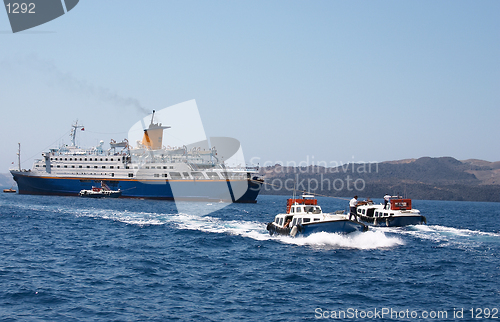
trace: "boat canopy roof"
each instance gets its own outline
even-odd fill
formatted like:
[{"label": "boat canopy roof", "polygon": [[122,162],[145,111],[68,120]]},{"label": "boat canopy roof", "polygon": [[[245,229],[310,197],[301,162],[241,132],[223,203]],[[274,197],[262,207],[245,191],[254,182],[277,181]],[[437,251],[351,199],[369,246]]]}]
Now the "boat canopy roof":
[{"label": "boat canopy roof", "polygon": [[302,198],[293,198],[287,199],[287,209],[286,213],[289,214],[291,209],[291,206],[294,205],[317,205],[317,199],[307,199],[310,198],[314,198],[314,196],[310,195],[302,195]]},{"label": "boat canopy roof", "polygon": [[396,210],[411,210],[412,208],[412,204],[411,199],[390,199],[391,209]]}]

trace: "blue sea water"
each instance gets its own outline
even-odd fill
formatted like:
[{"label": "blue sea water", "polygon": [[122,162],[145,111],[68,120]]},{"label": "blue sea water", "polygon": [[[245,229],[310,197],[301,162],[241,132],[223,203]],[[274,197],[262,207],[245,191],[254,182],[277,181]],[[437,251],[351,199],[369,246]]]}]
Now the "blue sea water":
[{"label": "blue sea water", "polygon": [[[428,201],[413,200],[413,205],[427,217],[428,225],[399,228],[376,228],[364,233],[341,235],[322,233],[303,238],[268,236],[265,227],[276,213],[284,211],[286,196],[258,196],[258,204],[232,204],[208,214],[212,206],[214,210],[221,205],[203,202],[189,204],[188,210],[178,214],[174,202],[146,200],[91,199],[3,194],[0,198],[0,321],[270,321],[337,320],[366,321],[372,320],[415,321],[443,320],[472,321],[500,318],[500,203]],[[330,198],[318,198],[324,212],[345,209],[347,201]]]}]

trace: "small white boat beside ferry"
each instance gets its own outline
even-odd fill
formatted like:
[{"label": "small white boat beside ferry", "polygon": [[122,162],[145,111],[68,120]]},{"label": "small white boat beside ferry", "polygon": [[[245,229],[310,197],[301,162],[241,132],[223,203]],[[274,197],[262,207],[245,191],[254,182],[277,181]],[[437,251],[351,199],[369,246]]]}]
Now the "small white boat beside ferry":
[{"label": "small white boat beside ferry", "polygon": [[387,206],[380,204],[376,204],[370,200],[358,203],[356,214],[359,219],[360,220],[374,226],[389,227],[399,227],[411,225],[426,224],[426,217],[420,214],[420,211],[412,208],[412,199],[404,199],[399,196],[393,196]]},{"label": "small white boat beside ferry", "polygon": [[302,195],[302,198],[292,198],[287,200],[287,208],[286,213],[276,215],[273,222],[268,223],[267,229],[271,235],[288,235],[294,237],[298,235],[306,236],[317,232],[340,233],[345,234],[358,231],[362,232],[368,230],[368,226],[360,222],[352,221],[348,219],[348,215],[341,211],[334,213],[323,213],[321,207],[317,205],[317,200],[311,195]]},{"label": "small white boat beside ferry", "polygon": [[122,193],[121,190],[112,190],[103,182],[101,182],[101,187],[94,187],[93,185],[92,189],[84,189],[80,191],[79,196],[83,197],[94,198],[105,198],[103,197],[112,198],[116,198],[120,197]]}]

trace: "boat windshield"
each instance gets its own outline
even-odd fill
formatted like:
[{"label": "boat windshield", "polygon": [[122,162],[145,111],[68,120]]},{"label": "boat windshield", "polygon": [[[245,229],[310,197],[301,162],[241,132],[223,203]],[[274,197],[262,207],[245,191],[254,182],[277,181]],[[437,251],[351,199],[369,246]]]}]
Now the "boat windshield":
[{"label": "boat windshield", "polygon": [[318,214],[321,213],[321,208],[318,206],[308,206],[310,207],[305,207],[305,211],[308,213]]}]

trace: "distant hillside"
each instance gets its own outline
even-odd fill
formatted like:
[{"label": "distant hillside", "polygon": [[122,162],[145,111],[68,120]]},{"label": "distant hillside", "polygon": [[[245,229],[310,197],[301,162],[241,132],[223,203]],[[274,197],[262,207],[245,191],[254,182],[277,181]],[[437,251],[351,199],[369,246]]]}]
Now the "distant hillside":
[{"label": "distant hillside", "polygon": [[6,188],[10,188],[13,186],[17,186],[15,181],[12,179],[12,175],[9,173],[0,173],[0,188],[4,189]]},{"label": "distant hillside", "polygon": [[466,170],[466,172],[473,174],[477,179],[481,181],[481,184],[494,185],[500,185],[500,161],[494,162],[490,162],[482,160],[470,159],[462,161],[464,163],[470,165],[470,169]]},{"label": "distant hillside", "polygon": [[267,184],[263,194],[290,194],[293,187],[293,182],[299,185],[298,190],[307,190],[325,195],[350,197],[355,194],[365,197],[379,198],[386,194],[406,194],[413,199],[446,200],[495,201],[500,203],[500,162],[491,162],[480,160],[468,160],[460,161],[450,157],[433,158],[427,157],[416,159],[410,159],[377,163],[368,163],[348,164],[333,168],[328,168],[316,166],[302,167],[284,167],[277,165],[261,169],[261,174],[265,175]]}]

